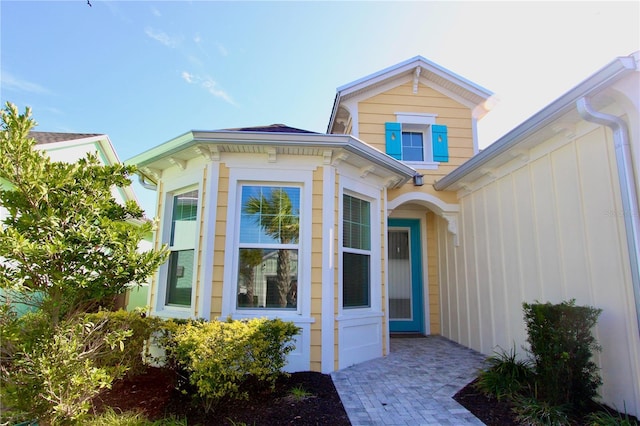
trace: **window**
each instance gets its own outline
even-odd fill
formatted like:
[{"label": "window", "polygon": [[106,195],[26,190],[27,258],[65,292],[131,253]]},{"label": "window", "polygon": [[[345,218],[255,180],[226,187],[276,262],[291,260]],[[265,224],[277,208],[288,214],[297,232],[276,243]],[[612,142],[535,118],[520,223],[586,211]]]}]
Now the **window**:
[{"label": "window", "polygon": [[299,235],[301,191],[299,187],[245,185],[241,187],[241,208],[240,221],[237,286],[237,309],[297,309]]},{"label": "window", "polygon": [[424,161],[424,160],[423,132],[407,132],[403,131],[401,135],[402,153],[402,159],[405,161]]},{"label": "window", "polygon": [[198,208],[198,190],[193,190],[173,196],[173,205],[169,246],[170,252],[168,266],[165,304],[171,306],[178,306],[187,307],[191,306],[191,298],[194,278],[196,229]]},{"label": "window", "polygon": [[423,163],[438,162],[449,162],[447,126],[435,124],[435,117],[428,115],[423,117],[416,115],[397,115],[404,122],[385,122],[385,131],[386,153],[396,159],[408,162],[419,162]]},{"label": "window", "polygon": [[343,308],[350,308],[371,307],[371,281],[370,277],[371,263],[371,215],[369,202],[349,195],[343,194],[343,201]]}]

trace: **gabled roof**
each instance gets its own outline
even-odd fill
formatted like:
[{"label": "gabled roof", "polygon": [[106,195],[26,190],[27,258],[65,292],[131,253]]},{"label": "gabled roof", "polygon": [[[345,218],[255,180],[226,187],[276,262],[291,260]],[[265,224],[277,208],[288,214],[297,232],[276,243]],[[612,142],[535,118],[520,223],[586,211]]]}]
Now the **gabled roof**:
[{"label": "gabled roof", "polygon": [[306,130],[292,127],[282,124],[270,124],[272,125],[237,128],[222,129],[228,131],[256,132],[286,133],[317,133],[310,131]]},{"label": "gabled roof", "polygon": [[[529,149],[536,144],[549,138],[563,130],[567,123],[577,122],[581,120],[576,105],[577,101],[588,96],[600,108],[613,101],[612,97],[606,95],[607,89],[620,80],[631,74],[640,71],[640,51],[625,57],[619,57],[612,61],[518,126],[480,152],[434,184],[435,190],[458,190],[466,183],[471,182],[479,178],[485,170],[491,170],[513,159],[512,153]],[[563,122],[563,126],[557,126],[556,122]]]},{"label": "gabled roof", "polygon": [[471,107],[481,109],[475,113],[476,118],[480,118],[489,111],[483,105],[494,93],[420,56],[417,56],[347,84],[342,86],[338,87],[327,131],[331,132],[338,108],[341,102],[355,96],[359,96],[396,80],[400,83],[412,78],[415,84],[420,82],[453,97]]},{"label": "gabled roof", "polygon": [[[97,152],[99,158],[104,164],[109,165],[117,164],[121,162],[107,134],[98,133],[72,133],[31,131],[28,135],[36,140],[36,148],[48,153],[48,155],[56,161],[74,162],[90,153]],[[125,201],[128,200],[138,201],[132,187],[129,186],[118,190]]]},{"label": "gabled roof", "polygon": [[29,136],[35,139],[38,145],[52,143],[68,141],[82,139],[90,137],[101,136],[106,136],[106,135],[95,133],[70,133],[54,132],[50,132],[30,131]]}]

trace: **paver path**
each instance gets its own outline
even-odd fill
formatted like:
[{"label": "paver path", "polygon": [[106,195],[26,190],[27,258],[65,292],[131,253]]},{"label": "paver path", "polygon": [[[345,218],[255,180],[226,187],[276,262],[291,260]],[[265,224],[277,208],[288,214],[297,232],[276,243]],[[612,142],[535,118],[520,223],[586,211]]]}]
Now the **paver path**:
[{"label": "paver path", "polygon": [[483,423],[453,399],[453,395],[476,377],[485,357],[479,353],[440,336],[431,336],[424,338],[391,338],[391,353],[386,357],[372,360],[332,373],[332,377],[345,409],[353,426],[377,425],[483,425]]}]

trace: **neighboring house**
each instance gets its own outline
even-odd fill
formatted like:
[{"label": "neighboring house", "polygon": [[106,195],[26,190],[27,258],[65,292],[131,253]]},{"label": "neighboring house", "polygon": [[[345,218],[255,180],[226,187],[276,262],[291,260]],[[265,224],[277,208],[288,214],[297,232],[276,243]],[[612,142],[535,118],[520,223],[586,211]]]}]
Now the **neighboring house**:
[{"label": "neighboring house", "polygon": [[[33,131],[29,135],[36,140],[35,148],[46,152],[51,160],[72,163],[84,157],[89,153],[96,154],[101,164],[112,165],[120,162],[115,150],[107,134],[95,134]],[[120,303],[123,307],[133,308],[138,306],[142,307],[146,305],[148,286],[138,286],[130,290],[127,295],[123,297]],[[113,195],[118,202],[123,203],[130,200],[138,202],[132,187],[114,188]],[[152,246],[152,236],[150,235],[140,243],[140,250],[149,250]],[[0,205],[0,222],[8,212]]]},{"label": "neighboring house", "polygon": [[[475,123],[487,113],[492,93],[419,56],[339,88],[325,135],[278,125],[209,131],[191,131],[126,161],[138,165],[145,185],[157,191],[157,214],[161,221],[155,245],[168,244],[172,253],[152,283],[149,299],[153,314],[166,317],[198,317],[207,319],[277,317],[295,322],[302,329],[286,369],[329,372],[388,354],[390,333],[440,334],[486,354],[526,342],[521,302],[575,300],[605,309],[595,332],[604,350],[597,356],[604,380],[601,392],[605,402],[638,415],[640,408],[640,366],[637,173],[638,157],[638,55],[617,59],[479,154]],[[621,176],[633,186],[621,193],[614,144],[624,147],[625,140],[631,141],[633,159],[625,163]]]}]

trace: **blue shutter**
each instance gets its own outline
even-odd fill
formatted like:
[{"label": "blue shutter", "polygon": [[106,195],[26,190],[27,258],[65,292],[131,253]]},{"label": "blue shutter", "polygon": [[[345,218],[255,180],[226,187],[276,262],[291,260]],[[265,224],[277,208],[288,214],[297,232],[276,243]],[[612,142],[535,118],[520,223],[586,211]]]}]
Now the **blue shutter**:
[{"label": "blue shutter", "polygon": [[448,143],[447,130],[447,126],[443,125],[435,125],[435,124],[431,126],[432,130],[432,139],[433,157],[433,161],[438,162],[449,162]]},{"label": "blue shutter", "polygon": [[385,125],[385,130],[386,152],[388,155],[396,159],[401,160],[402,158],[402,146],[401,141],[402,137],[401,132],[401,123],[391,122],[386,122]]}]

